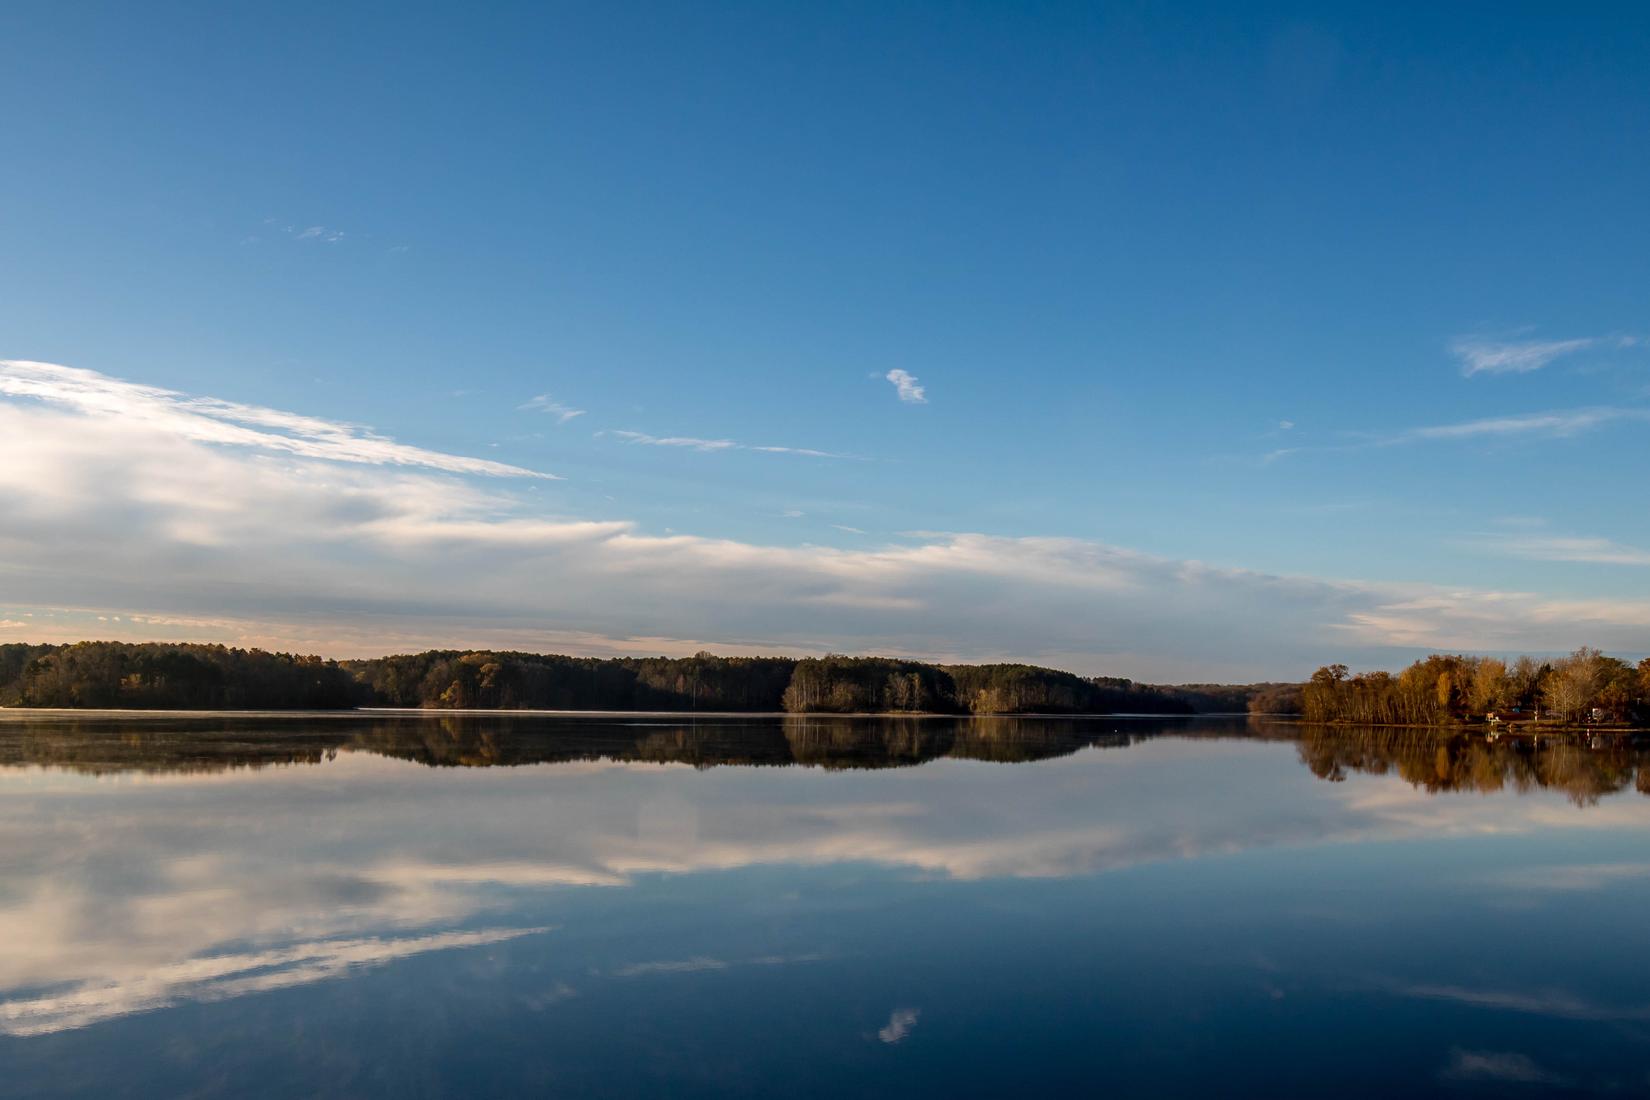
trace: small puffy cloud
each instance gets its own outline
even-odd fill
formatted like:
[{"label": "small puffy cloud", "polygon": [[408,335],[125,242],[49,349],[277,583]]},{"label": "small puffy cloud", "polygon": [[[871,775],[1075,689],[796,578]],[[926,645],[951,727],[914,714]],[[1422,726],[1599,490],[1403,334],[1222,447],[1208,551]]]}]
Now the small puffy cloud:
[{"label": "small puffy cloud", "polygon": [[917,404],[927,403],[925,388],[916,377],[903,369],[896,368],[887,372],[885,379],[894,385],[899,400],[906,403]]},{"label": "small puffy cloud", "polygon": [[585,410],[571,407],[554,399],[550,393],[538,394],[518,407],[519,410],[539,412],[554,417],[558,424],[564,424],[577,417],[585,415]]}]

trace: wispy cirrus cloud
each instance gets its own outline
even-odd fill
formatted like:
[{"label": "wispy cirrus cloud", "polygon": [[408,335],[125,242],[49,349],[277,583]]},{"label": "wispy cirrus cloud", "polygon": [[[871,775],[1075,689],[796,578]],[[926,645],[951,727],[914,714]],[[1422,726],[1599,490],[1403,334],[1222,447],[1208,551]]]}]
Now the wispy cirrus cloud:
[{"label": "wispy cirrus cloud", "polygon": [[704,956],[698,956],[686,959],[643,962],[625,965],[613,971],[614,976],[624,978],[658,974],[676,974],[701,972],[711,970],[726,970],[730,965],[726,960]]},{"label": "wispy cirrus cloud", "polygon": [[320,225],[314,225],[300,228],[290,226],[285,228],[286,232],[297,240],[304,241],[309,240],[334,243],[344,238],[345,232]]},{"label": "wispy cirrus cloud", "polygon": [[112,419],[128,427],[148,427],[161,436],[221,447],[241,448],[326,461],[364,465],[415,467],[457,474],[554,479],[552,475],[498,462],[449,454],[397,442],[353,424],[210,398],[124,381],[94,371],[46,363],[17,360],[0,360],[0,396],[24,399],[87,416]]},{"label": "wispy cirrus cloud", "polygon": [[850,459],[858,456],[815,449],[767,445],[751,445],[744,449],[765,453],[790,454],[806,457],[812,457],[836,459]]},{"label": "wispy cirrus cloud", "polygon": [[586,410],[575,408],[554,399],[550,393],[543,393],[535,396],[519,406],[517,410],[539,412],[554,417],[558,424],[565,424],[574,419],[586,414]]},{"label": "wispy cirrus cloud", "polygon": [[1301,453],[1343,452],[1429,443],[1492,441],[1500,439],[1563,439],[1576,437],[1617,424],[1650,422],[1650,407],[1611,405],[1493,416],[1384,432],[1350,433],[1347,442],[1277,448],[1260,455],[1256,461],[1263,467]]},{"label": "wispy cirrus cloud", "polygon": [[[347,235],[344,231],[331,227],[317,224],[311,225],[284,223],[271,217],[263,219],[263,225],[271,232],[276,233],[296,241],[322,243],[335,243],[344,239]],[[259,244],[261,239],[255,235],[243,238],[243,244]]]},{"label": "wispy cirrus cloud", "polygon": [[649,446],[690,449],[706,453],[738,449],[744,449],[742,445],[730,439],[713,439],[683,436],[670,436],[660,437],[637,431],[610,429],[596,434],[612,436],[630,443]]},{"label": "wispy cirrus cloud", "polygon": [[724,438],[707,438],[684,436],[656,436],[638,431],[610,429],[595,434],[611,436],[633,444],[648,446],[686,449],[707,453],[737,450],[832,459],[849,459],[855,456],[816,449],[771,445],[755,445]]},{"label": "wispy cirrus cloud", "polygon": [[1426,426],[1408,430],[1383,441],[1387,443],[1457,440],[1493,437],[1522,436],[1571,437],[1617,422],[1650,420],[1650,409],[1638,407],[1598,406],[1594,407],[1475,419],[1456,423]]},{"label": "wispy cirrus cloud", "polygon": [[1650,878],[1650,863],[1601,863],[1535,866],[1485,875],[1484,881],[1493,885],[1521,890],[1567,892],[1584,892],[1597,891],[1622,882]]},{"label": "wispy cirrus cloud", "polygon": [[1518,534],[1486,535],[1471,542],[1473,546],[1508,556],[1537,561],[1634,566],[1650,566],[1650,550],[1622,544],[1606,538],[1582,536],[1557,536]]},{"label": "wispy cirrus cloud", "polygon": [[904,403],[917,404],[927,403],[926,390],[916,377],[904,369],[896,368],[888,371],[884,378],[894,386],[899,400]]},{"label": "wispy cirrus cloud", "polygon": [[632,978],[646,976],[684,974],[726,970],[735,967],[760,966],[776,966],[823,961],[829,957],[819,952],[793,955],[774,955],[745,959],[731,960],[701,955],[683,959],[640,962],[621,966],[609,972],[615,978]]},{"label": "wispy cirrus cloud", "polygon": [[1561,340],[1544,340],[1507,341],[1475,337],[1460,337],[1450,343],[1450,351],[1460,361],[1463,374],[1469,377],[1480,374],[1528,373],[1540,370],[1559,358],[1598,346],[1603,341],[1592,337]]},{"label": "wispy cirrus cloud", "polygon": [[1441,984],[1417,984],[1408,986],[1394,985],[1389,990],[1395,994],[1418,999],[1444,1001],[1485,1009],[1573,1020],[1642,1022],[1650,1019],[1650,1005],[1607,1005],[1558,989],[1526,990],[1491,989]]}]

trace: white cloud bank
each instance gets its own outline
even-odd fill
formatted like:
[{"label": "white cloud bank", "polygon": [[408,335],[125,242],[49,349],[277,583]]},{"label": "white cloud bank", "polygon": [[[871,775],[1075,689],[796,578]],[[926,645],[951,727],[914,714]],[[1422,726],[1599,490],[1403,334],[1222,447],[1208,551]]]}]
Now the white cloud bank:
[{"label": "white cloud bank", "polygon": [[1018,657],[1090,672],[1169,678],[1303,675],[1330,656],[1387,664],[1417,648],[1552,649],[1587,643],[1630,653],[1650,648],[1650,600],[1554,599],[1531,593],[1279,576],[1152,556],[1093,541],[941,532],[856,549],[759,545],[721,538],[648,534],[629,521],[556,516],[507,487],[532,471],[404,445],[354,426],[131,384],[88,371],[38,364],[0,365],[0,617],[35,624],[30,636],[41,640],[93,636],[196,638],[352,655],[442,645],[622,652],[874,651],[966,660]]}]

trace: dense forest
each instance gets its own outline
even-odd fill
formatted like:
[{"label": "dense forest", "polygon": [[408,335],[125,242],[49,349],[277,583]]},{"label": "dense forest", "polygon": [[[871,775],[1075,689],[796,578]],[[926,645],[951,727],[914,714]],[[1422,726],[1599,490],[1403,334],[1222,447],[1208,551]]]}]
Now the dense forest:
[{"label": "dense forest", "polygon": [[335,662],[320,658],[207,645],[139,644],[88,642],[64,646],[0,644],[0,705],[29,707],[177,709],[335,709],[370,702],[370,694],[352,673]]},{"label": "dense forest", "polygon": [[1545,661],[1525,656],[1510,664],[1498,658],[1436,654],[1418,661],[1395,676],[1383,671],[1353,675],[1341,664],[1322,667],[1300,689],[1299,712],[1307,721],[1377,725],[1443,726],[1486,721],[1492,713],[1501,722],[1542,721],[1565,725],[1594,724],[1650,724],[1650,657],[1633,665],[1585,646],[1566,657]]},{"label": "dense forest", "polygon": [[703,653],[684,658],[592,658],[510,652],[444,650],[352,661],[198,644],[85,642],[65,646],[0,644],[0,706],[29,707],[176,709],[333,709],[368,706],[438,709],[506,709],[955,714],[1148,714],[1241,713],[1298,715],[1311,722],[1438,727],[1483,722],[1491,712],[1504,722],[1650,724],[1650,658],[1633,665],[1586,648],[1552,661],[1433,654],[1401,671],[1351,674],[1345,665],[1326,665],[1304,684],[1154,685],[1107,677],[1092,678],[1025,664],[945,665],[882,657],[726,657]]},{"label": "dense forest", "polygon": [[446,650],[350,661],[195,644],[86,642],[62,646],[0,645],[0,705],[31,707],[234,709],[326,709],[373,706],[437,709],[508,709],[987,714],[1183,714],[1244,711],[1254,696],[1281,686],[1149,685],[1118,678],[1084,678],[1071,673],[1023,664],[943,665],[888,658],[832,655],[820,658],[721,657],[704,652],[688,658],[592,658],[508,652]]}]

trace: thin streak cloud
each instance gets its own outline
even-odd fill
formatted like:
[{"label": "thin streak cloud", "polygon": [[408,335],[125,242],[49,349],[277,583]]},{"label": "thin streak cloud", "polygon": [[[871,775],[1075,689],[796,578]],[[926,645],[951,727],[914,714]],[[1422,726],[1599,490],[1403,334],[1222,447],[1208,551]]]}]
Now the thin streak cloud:
[{"label": "thin streak cloud", "polygon": [[1496,341],[1471,337],[1459,338],[1451,344],[1451,351],[1460,362],[1463,375],[1525,373],[1538,371],[1557,359],[1596,346],[1600,341],[1595,338],[1543,341]]},{"label": "thin streak cloud", "polygon": [[1398,995],[1418,999],[1450,1002],[1483,1009],[1572,1020],[1608,1022],[1642,1022],[1650,1020],[1650,1005],[1609,1005],[1598,1003],[1562,990],[1506,990],[1447,985],[1417,984],[1393,987],[1392,992]]},{"label": "thin streak cloud", "polygon": [[1473,544],[1494,553],[1535,561],[1636,566],[1650,566],[1650,550],[1621,544],[1605,538],[1577,536],[1492,535],[1484,537]]},{"label": "thin streak cloud", "polygon": [[1266,466],[1300,453],[1347,452],[1379,447],[1392,447],[1422,443],[1527,438],[1565,439],[1583,435],[1619,423],[1650,422],[1650,408],[1637,406],[1597,406],[1583,408],[1478,418],[1460,422],[1422,426],[1384,434],[1368,433],[1360,439],[1346,443],[1276,448],[1259,456],[1258,465]]},{"label": "thin streak cloud", "polygon": [[565,424],[575,418],[585,415],[586,410],[572,407],[554,399],[551,394],[546,393],[535,396],[517,408],[521,411],[530,411],[539,412],[554,417],[558,424]]},{"label": "thin streak cloud", "polygon": [[629,443],[647,446],[688,449],[705,453],[711,453],[736,450],[832,459],[849,459],[855,456],[815,449],[772,445],[751,445],[724,438],[717,439],[682,436],[671,436],[661,437],[637,431],[609,429],[595,434],[612,436]]},{"label": "thin streak cloud", "polygon": [[459,474],[552,479],[556,476],[498,462],[449,454],[399,443],[352,424],[204,397],[123,381],[94,371],[46,363],[0,359],[0,395],[31,400],[101,420],[117,421],[125,427],[148,426],[171,437],[213,445],[282,453],[326,461],[378,466],[418,467]]},{"label": "thin streak cloud", "polygon": [[1527,1056],[1516,1052],[1496,1052],[1455,1049],[1451,1053],[1450,1060],[1440,1075],[1445,1080],[1452,1081],[1523,1085],[1548,1085],[1559,1086],[1569,1084],[1565,1078],[1544,1069]]},{"label": "thin streak cloud", "polygon": [[298,241],[311,240],[329,243],[334,243],[344,238],[345,232],[318,225],[314,225],[299,229],[287,226],[286,231]]},{"label": "thin streak cloud", "polygon": [[1525,436],[1570,437],[1621,421],[1650,421],[1650,409],[1631,407],[1602,406],[1596,407],[1477,419],[1451,424],[1435,425],[1412,429],[1386,441],[1390,443],[1469,439],[1490,437]]}]

